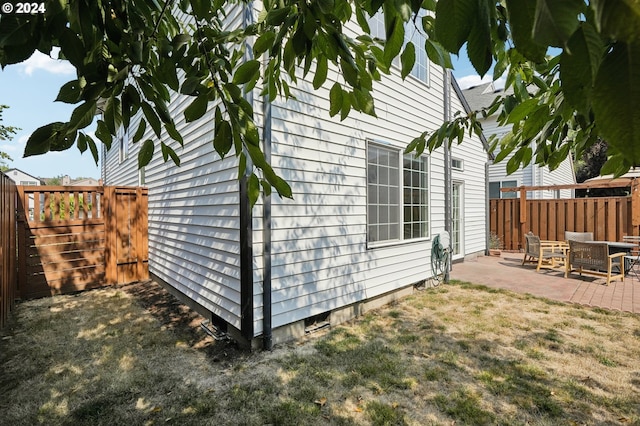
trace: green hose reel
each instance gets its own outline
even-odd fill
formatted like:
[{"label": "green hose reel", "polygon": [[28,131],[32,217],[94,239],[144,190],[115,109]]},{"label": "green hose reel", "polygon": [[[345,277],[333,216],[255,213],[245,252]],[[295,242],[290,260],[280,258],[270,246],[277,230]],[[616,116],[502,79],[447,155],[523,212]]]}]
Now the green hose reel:
[{"label": "green hose reel", "polygon": [[451,247],[449,234],[446,230],[439,234],[435,235],[432,242],[431,261],[431,266],[433,282],[434,287],[438,285],[446,279],[448,279],[448,273],[450,269],[452,248]]}]

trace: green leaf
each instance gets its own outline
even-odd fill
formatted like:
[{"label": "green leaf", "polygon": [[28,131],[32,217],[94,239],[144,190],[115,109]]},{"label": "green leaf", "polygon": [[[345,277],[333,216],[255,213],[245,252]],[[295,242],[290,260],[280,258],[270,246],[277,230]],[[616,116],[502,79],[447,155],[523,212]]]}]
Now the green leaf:
[{"label": "green leaf", "polygon": [[199,119],[206,113],[208,104],[208,98],[207,94],[201,94],[185,109],[184,114],[185,120],[187,123],[192,122]]},{"label": "green leaf", "polygon": [[506,122],[514,124],[524,119],[538,106],[538,99],[533,98],[525,101],[519,104],[508,114],[508,118]]},{"label": "green leaf", "polygon": [[317,90],[323,85],[327,78],[328,70],[328,62],[326,56],[320,56],[317,58],[317,62],[316,71],[313,80],[313,87]]},{"label": "green leaf", "polygon": [[475,0],[439,0],[436,5],[435,24],[435,34],[440,44],[450,52],[457,54],[462,46],[468,38],[470,34],[472,24],[476,18],[476,11],[478,2]]},{"label": "green leaf", "polygon": [[251,206],[254,206],[258,199],[260,192],[260,183],[258,178],[253,172],[248,181],[248,196]]},{"label": "green leaf", "polygon": [[73,80],[68,82],[62,86],[55,101],[62,102],[70,104],[74,104],[78,102],[80,98],[81,92],[80,84],[78,80]]},{"label": "green leaf", "polygon": [[491,66],[492,62],[492,44],[489,17],[487,8],[491,6],[485,2],[481,2],[480,6],[477,10],[477,15],[473,21],[467,46],[467,52],[470,61],[480,76],[484,76]]},{"label": "green leaf", "polygon": [[404,80],[411,72],[414,66],[416,57],[415,52],[415,47],[412,42],[408,42],[404,50],[401,55],[401,78]]},{"label": "green leaf", "polygon": [[161,143],[161,148],[163,156],[164,162],[168,161],[169,157],[171,158],[175,165],[179,167],[181,163],[179,157],[173,149],[169,146],[162,142]]},{"label": "green leaf", "polygon": [[257,60],[249,60],[238,67],[234,75],[233,79],[233,83],[238,85],[246,83],[250,81],[255,78],[258,73],[259,75],[260,62]]},{"label": "green leaf", "polygon": [[347,117],[348,116],[351,109],[352,101],[351,99],[353,95],[351,93],[344,91],[342,91],[342,97],[341,118],[340,116],[341,121],[344,121]]},{"label": "green leaf", "polygon": [[138,154],[138,168],[140,169],[148,165],[153,157],[154,149],[154,142],[148,138],[143,144]]},{"label": "green leaf", "polygon": [[334,0],[317,0],[317,3],[322,13],[327,14],[334,12],[335,3]]},{"label": "green leaf", "polygon": [[640,34],[638,30],[640,27],[640,2],[633,0],[598,0],[593,2],[596,8],[596,17],[598,26],[601,30],[601,34],[606,37],[614,40],[630,42],[638,41]]},{"label": "green leaf", "polygon": [[70,148],[74,143],[76,139],[77,131],[75,128],[69,128],[67,123],[64,126],[54,132],[50,145],[49,150],[52,151],[64,151]]},{"label": "green leaf", "polygon": [[169,111],[166,105],[162,100],[157,99],[154,101],[155,111],[159,117],[164,123],[168,123],[172,122],[172,119]]},{"label": "green leaf", "polygon": [[592,88],[603,56],[604,46],[600,37],[592,26],[588,24],[583,24],[568,41],[568,49],[562,52],[560,62],[560,77],[565,98],[569,104],[582,113],[588,116]]},{"label": "green leaf", "polygon": [[170,60],[166,58],[163,58],[161,63],[157,70],[157,76],[161,81],[166,83],[170,88],[176,92],[178,92],[180,87],[179,82],[176,71],[176,67],[174,63]]},{"label": "green leaf", "polygon": [[359,89],[354,89],[354,95],[357,104],[360,111],[364,113],[375,117],[376,115],[374,107],[374,100],[372,94],[366,89],[363,88]]},{"label": "green leaf", "polygon": [[77,147],[80,152],[80,153],[84,153],[87,149],[87,145],[86,136],[83,132],[78,134],[77,143]]},{"label": "green leaf", "polygon": [[341,58],[340,62],[342,74],[347,83],[353,87],[358,87],[358,79],[359,75],[358,73],[358,69],[353,66],[351,62]]},{"label": "green leaf", "polygon": [[254,44],[253,49],[254,54],[256,58],[261,55],[272,47],[275,40],[276,36],[275,32],[271,31],[267,31],[259,36]]},{"label": "green leaf", "polygon": [[106,146],[108,151],[111,148],[113,136],[107,127],[105,122],[101,120],[98,120],[97,127],[95,132],[95,136]]},{"label": "green leaf", "polygon": [[90,136],[86,135],[85,134],[85,139],[90,150],[96,165],[98,164],[99,160],[99,156],[97,147],[95,141]]},{"label": "green leaf", "polygon": [[397,14],[394,18],[387,19],[386,15],[390,13],[385,10],[386,41],[384,47],[384,61],[386,66],[390,67],[393,61],[393,59],[399,55],[404,43],[404,24],[401,18]]},{"label": "green leaf", "polygon": [[88,101],[75,108],[71,116],[70,122],[69,124],[75,129],[80,129],[86,127],[92,123],[96,114],[97,106],[96,101]]},{"label": "green leaf", "polygon": [[640,43],[627,44],[623,43],[617,43],[604,59],[595,80],[592,105],[598,130],[603,139],[622,153],[631,164],[640,166],[640,101]]},{"label": "green leaf", "polygon": [[336,82],[332,87],[330,91],[330,108],[329,113],[331,117],[335,116],[342,109],[343,105],[343,92],[340,84]]},{"label": "green leaf", "polygon": [[527,119],[524,123],[523,127],[522,134],[525,139],[531,139],[541,131],[543,127],[549,120],[550,116],[549,109],[548,105],[542,103],[538,108],[528,115]]},{"label": "green leaf", "polygon": [[153,109],[150,104],[145,101],[143,101],[141,105],[144,115],[147,121],[150,125],[157,137],[159,138],[161,134],[161,124],[160,120]]},{"label": "green leaf", "polygon": [[133,143],[135,143],[139,142],[142,138],[145,132],[146,128],[146,122],[145,120],[141,118],[137,130],[132,139]]},{"label": "green leaf", "polygon": [[585,4],[584,0],[537,0],[533,28],[533,39],[544,46],[564,47],[566,43],[574,32],[578,27],[579,23],[578,17],[583,11]]},{"label": "green leaf", "polygon": [[536,0],[506,0],[512,36],[516,49],[526,58],[534,62],[539,63],[544,62],[547,47],[533,39],[533,24],[536,11]]},{"label": "green leaf", "polygon": [[64,123],[60,122],[54,122],[39,128],[33,132],[27,141],[24,153],[24,157],[43,154],[50,151],[51,143],[56,133],[64,127]]},{"label": "green leaf", "polygon": [[371,32],[367,17],[365,15],[363,8],[356,7],[355,9],[356,19],[359,25],[362,29],[364,33],[368,34],[372,33]]},{"label": "green leaf", "polygon": [[87,50],[77,34],[69,28],[65,28],[62,33],[59,39],[60,43],[61,53],[68,61],[78,69],[82,69],[83,65],[83,60]]},{"label": "green leaf", "polygon": [[217,125],[213,142],[214,148],[221,158],[224,158],[229,151],[230,151],[233,144],[233,133],[229,122],[225,121],[220,121]]},{"label": "green leaf", "polygon": [[183,83],[180,89],[180,94],[190,95],[194,94],[200,84],[201,80],[200,78],[194,77],[187,77]]},{"label": "green leaf", "polygon": [[267,13],[266,22],[269,25],[278,26],[284,23],[285,20],[291,11],[291,6],[286,6],[288,7],[273,9]]},{"label": "green leaf", "polygon": [[165,130],[166,128],[168,134],[172,139],[176,141],[182,146],[184,145],[184,141],[181,135],[177,130],[173,121],[165,123]]},{"label": "green leaf", "polygon": [[450,54],[438,43],[430,39],[425,39],[425,48],[428,58],[434,63],[443,67],[447,68],[452,69],[453,67]]}]

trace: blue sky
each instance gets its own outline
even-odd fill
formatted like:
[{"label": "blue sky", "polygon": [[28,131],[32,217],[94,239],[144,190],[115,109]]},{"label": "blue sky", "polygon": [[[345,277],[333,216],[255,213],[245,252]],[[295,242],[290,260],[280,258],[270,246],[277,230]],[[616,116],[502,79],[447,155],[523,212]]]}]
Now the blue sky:
[{"label": "blue sky", "polygon": [[13,161],[8,163],[9,168],[17,168],[36,177],[53,177],[67,174],[73,178],[82,177],[90,177],[99,178],[99,171],[89,151],[82,154],[74,147],[64,152],[51,152],[44,155],[22,158],[25,144],[32,132],[39,127],[55,121],[68,121],[74,106],[54,101],[61,86],[68,81],[74,79],[75,71],[68,63],[54,60],[38,52],[28,60],[20,64],[9,66],[0,72],[0,104],[10,106],[2,112],[2,125],[22,128],[14,136],[13,141],[0,141],[0,151],[4,151],[12,157]]},{"label": "blue sky", "polygon": [[[20,64],[9,66],[0,72],[0,104],[10,106],[3,111],[3,125],[22,128],[16,134],[12,141],[0,141],[0,150],[9,154],[14,160],[8,163],[10,168],[17,168],[36,177],[53,177],[67,174],[73,178],[84,177],[100,178],[100,172],[88,150],[82,156],[75,146],[65,152],[52,152],[42,155],[22,159],[25,144],[32,132],[39,127],[55,121],[67,121],[74,106],[54,101],[61,86],[75,76],[74,69],[67,63],[52,59],[38,52],[28,60]],[[455,68],[454,74],[463,88],[475,85],[481,82],[463,52],[459,59],[454,57]],[[484,81],[489,81],[486,76]]]}]

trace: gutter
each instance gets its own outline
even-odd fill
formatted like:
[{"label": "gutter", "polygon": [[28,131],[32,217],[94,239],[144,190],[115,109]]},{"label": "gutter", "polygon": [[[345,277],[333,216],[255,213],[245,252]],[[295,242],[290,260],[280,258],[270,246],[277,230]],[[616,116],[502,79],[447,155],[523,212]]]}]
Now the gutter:
[{"label": "gutter", "polygon": [[[452,224],[452,178],[451,155],[449,145],[450,141],[444,144],[444,183],[445,189],[444,193],[445,211],[445,231],[448,232],[451,242]],[[450,120],[450,116],[451,76],[450,70],[446,68],[443,68],[443,85],[444,89],[443,98],[443,119],[446,123]],[[449,260],[449,266],[444,273],[444,282],[449,283],[449,273],[452,267],[452,262]]]},{"label": "gutter", "polygon": [[[253,242],[252,235],[253,231],[252,208],[249,201],[248,190],[248,174],[251,169],[248,164],[246,169],[247,173],[240,179],[239,196],[239,204],[240,226],[239,232],[240,246],[240,288],[241,334],[250,343],[254,336],[253,311]],[[252,1],[244,5],[243,12],[243,25],[245,28],[252,23]],[[245,62],[251,60],[253,56],[252,46],[246,42],[244,57]],[[253,94],[251,91],[245,94],[245,99],[253,106]]]},{"label": "gutter", "polygon": [[[271,194],[268,195],[263,193],[263,287],[263,349],[271,351],[273,347],[272,334],[272,268],[271,245],[272,230],[271,203]],[[272,106],[268,99],[268,95],[263,96],[263,150],[266,162],[271,164],[272,126]]]}]

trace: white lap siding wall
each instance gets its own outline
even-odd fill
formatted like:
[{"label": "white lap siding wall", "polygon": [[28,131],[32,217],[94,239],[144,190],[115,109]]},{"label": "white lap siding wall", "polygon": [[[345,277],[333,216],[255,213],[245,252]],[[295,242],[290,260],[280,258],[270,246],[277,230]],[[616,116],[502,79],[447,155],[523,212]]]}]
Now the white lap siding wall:
[{"label": "white lap siding wall", "polygon": [[[183,111],[194,98],[175,94],[169,107],[177,128],[184,137],[184,149],[163,131],[161,140],[173,147],[181,159],[181,167],[176,167],[171,160],[164,164],[156,136],[148,126],[142,141],[149,138],[156,141],[155,156],[144,172],[145,184],[149,189],[149,271],[212,313],[239,329],[241,318],[240,306],[239,187],[237,179],[237,161],[233,156],[223,160],[212,150],[214,105],[210,105],[206,116],[194,123],[185,123]],[[133,144],[127,140],[129,152],[127,159],[120,164],[118,142],[114,140],[113,148],[106,153],[103,178],[106,185],[137,185],[139,181],[137,166],[137,156],[141,143]],[[228,18],[233,25],[239,25],[241,20],[241,8],[230,9]],[[131,135],[137,128],[139,117],[131,123]]]},{"label": "white lap siding wall", "polygon": [[[276,328],[410,286],[430,277],[431,237],[444,229],[444,157],[441,149],[428,155],[429,197],[429,238],[375,247],[367,243],[367,141],[371,140],[401,150],[422,131],[438,129],[443,119],[443,73],[439,67],[430,66],[428,85],[409,76],[403,83],[396,72],[373,85],[378,119],[355,112],[342,122],[329,116],[329,88],[333,81],[343,81],[334,71],[324,87],[317,91],[302,80],[295,92],[296,100],[276,100],[271,108],[272,146],[272,163],[277,173],[290,183],[294,196],[293,201],[272,195],[271,250],[272,326]],[[223,160],[212,149],[213,123],[206,118],[188,125],[184,122],[183,111],[192,99],[178,95],[169,108],[185,140],[184,150],[171,142],[183,161],[180,167],[163,163],[160,154],[145,168],[145,184],[149,189],[149,220],[150,272],[237,329],[241,329],[240,238],[239,190],[235,157]],[[455,151],[468,162],[463,179],[465,183],[465,252],[482,251],[485,231],[484,216],[484,154],[479,140],[473,137]],[[261,198],[252,211],[253,336],[263,334],[263,279],[265,275],[263,204]],[[107,184],[138,184],[137,159],[138,144],[130,145],[128,159],[119,164],[118,146],[115,142],[113,149],[106,154],[103,178]],[[253,92],[256,124],[261,128],[266,123],[258,90]],[[241,13],[230,13],[231,21],[239,22]],[[169,138],[163,133],[162,141],[169,143]],[[149,131],[144,138],[156,138]]]}]

